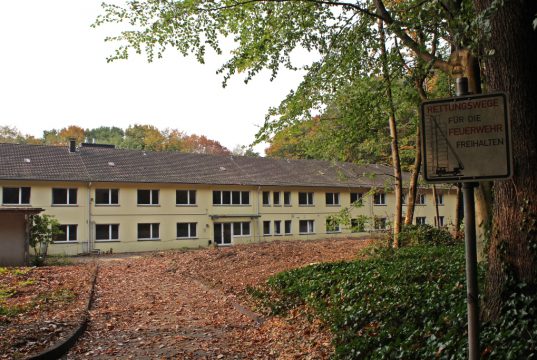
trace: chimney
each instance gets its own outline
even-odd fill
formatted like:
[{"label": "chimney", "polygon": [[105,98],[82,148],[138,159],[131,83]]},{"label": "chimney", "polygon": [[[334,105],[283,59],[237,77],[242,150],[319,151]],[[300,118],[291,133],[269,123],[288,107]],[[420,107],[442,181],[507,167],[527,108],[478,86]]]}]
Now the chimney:
[{"label": "chimney", "polygon": [[76,151],[76,139],[74,138],[70,138],[69,141],[69,152],[71,153],[75,153]]}]

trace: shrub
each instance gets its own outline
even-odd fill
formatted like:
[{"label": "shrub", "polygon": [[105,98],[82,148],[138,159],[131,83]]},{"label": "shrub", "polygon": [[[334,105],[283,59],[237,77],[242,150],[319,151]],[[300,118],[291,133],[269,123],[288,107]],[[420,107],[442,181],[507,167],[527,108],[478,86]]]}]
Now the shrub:
[{"label": "shrub", "polygon": [[399,237],[400,246],[425,245],[449,245],[455,243],[455,240],[451,234],[444,228],[437,228],[427,224],[421,224],[419,225],[404,225],[401,230]]}]

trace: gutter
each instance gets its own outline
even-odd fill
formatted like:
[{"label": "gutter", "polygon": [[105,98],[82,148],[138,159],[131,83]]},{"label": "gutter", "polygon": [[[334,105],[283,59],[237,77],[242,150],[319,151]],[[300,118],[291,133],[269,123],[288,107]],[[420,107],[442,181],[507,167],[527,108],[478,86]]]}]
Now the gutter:
[{"label": "gutter", "polygon": [[87,197],[88,211],[88,236],[87,253],[90,255],[93,249],[92,236],[92,221],[91,200],[91,192],[92,182],[88,182],[88,193]]}]

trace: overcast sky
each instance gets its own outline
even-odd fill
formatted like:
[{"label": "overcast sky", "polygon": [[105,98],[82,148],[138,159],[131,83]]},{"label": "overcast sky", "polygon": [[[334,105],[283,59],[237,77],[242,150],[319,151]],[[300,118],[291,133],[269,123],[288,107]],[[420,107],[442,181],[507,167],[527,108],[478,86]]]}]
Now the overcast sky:
[{"label": "overcast sky", "polygon": [[[23,1],[3,1],[0,5],[0,28],[2,52],[0,59],[0,125],[16,126],[22,133],[41,137],[43,130],[76,125],[85,128],[104,126],[116,126],[124,128],[136,123],[153,125],[162,130],[167,127],[206,136],[231,149],[238,145],[246,145],[254,141],[254,135],[263,123],[267,109],[279,103],[300,81],[301,73],[285,71],[273,82],[269,82],[268,71],[246,85],[240,75],[233,78],[225,89],[221,87],[223,76],[214,74],[227,57],[210,56],[204,65],[198,64],[193,57],[183,58],[170,49],[164,58],[149,64],[143,56],[132,55],[130,59],[108,64],[105,59],[114,49],[113,45],[104,42],[105,35],[115,35],[114,27],[91,29],[90,25],[101,11],[100,0],[27,0]],[[262,153],[263,146],[255,148]]]}]

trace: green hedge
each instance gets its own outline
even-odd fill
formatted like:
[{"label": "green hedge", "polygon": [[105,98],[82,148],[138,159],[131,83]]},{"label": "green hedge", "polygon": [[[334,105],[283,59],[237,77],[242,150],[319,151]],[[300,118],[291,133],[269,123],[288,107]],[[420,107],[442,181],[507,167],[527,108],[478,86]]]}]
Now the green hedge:
[{"label": "green hedge", "polygon": [[[385,253],[367,260],[315,265],[279,274],[269,279],[265,300],[275,314],[306,303],[330,328],[334,335],[336,351],[334,357],[338,359],[430,359],[434,358],[465,359],[467,350],[465,266],[463,245],[450,246],[416,246]],[[537,331],[534,318],[535,303],[527,305],[516,321],[510,323],[484,324],[484,353],[493,358],[528,358],[536,348]],[[515,333],[521,331],[523,326],[527,334],[533,336],[533,345],[528,345],[528,339],[516,339]],[[513,300],[515,308],[521,303]],[[521,324],[521,316],[528,321]],[[510,355],[505,352],[510,349],[514,349]]]}]

